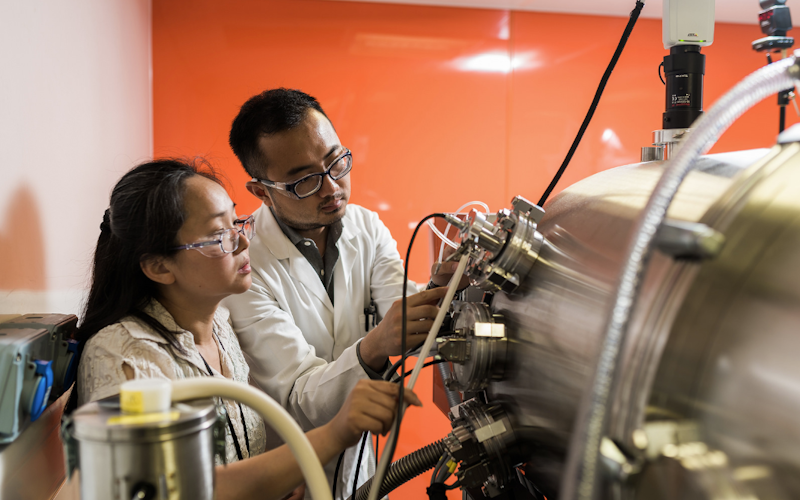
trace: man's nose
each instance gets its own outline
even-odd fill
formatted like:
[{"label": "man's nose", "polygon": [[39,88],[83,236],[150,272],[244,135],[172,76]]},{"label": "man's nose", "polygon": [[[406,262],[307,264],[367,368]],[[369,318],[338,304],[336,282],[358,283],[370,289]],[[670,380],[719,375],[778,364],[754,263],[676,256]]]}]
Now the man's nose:
[{"label": "man's nose", "polygon": [[336,193],[339,189],[338,184],[328,175],[324,175],[322,179],[322,185],[318,193],[323,198],[331,196]]}]

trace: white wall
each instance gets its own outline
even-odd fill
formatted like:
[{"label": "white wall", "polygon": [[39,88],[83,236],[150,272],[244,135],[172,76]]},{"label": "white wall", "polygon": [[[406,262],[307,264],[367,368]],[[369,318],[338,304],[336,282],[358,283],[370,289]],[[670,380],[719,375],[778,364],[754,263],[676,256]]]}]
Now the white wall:
[{"label": "white wall", "polygon": [[[628,17],[636,4],[636,0],[524,0],[343,0],[354,1],[441,6],[496,9],[504,9],[588,15],[600,15]],[[759,2],[755,0],[715,0],[715,16],[716,22],[736,23],[758,25]],[[663,10],[663,0],[647,0],[640,17],[661,19]]]},{"label": "white wall", "polygon": [[0,314],[34,312],[78,312],[88,283],[92,253],[110,191],[117,179],[137,162],[152,156],[151,13],[151,0],[0,0]]}]

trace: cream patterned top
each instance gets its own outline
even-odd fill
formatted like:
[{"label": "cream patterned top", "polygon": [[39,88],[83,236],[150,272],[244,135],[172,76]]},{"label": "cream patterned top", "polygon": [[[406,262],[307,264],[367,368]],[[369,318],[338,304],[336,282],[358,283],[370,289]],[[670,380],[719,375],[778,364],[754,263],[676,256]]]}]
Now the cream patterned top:
[{"label": "cream patterned top", "polygon": [[[85,344],[78,371],[79,405],[117,394],[121,383],[127,380],[122,367],[126,364],[133,369],[135,378],[161,378],[174,380],[192,377],[209,376],[206,366],[195,345],[193,335],[177,325],[168,311],[155,299],[144,309],[147,314],[161,322],[169,330],[177,332],[177,338],[187,353],[181,354],[171,347],[167,341],[141,320],[130,316],[101,330]],[[236,336],[231,326],[228,310],[220,306],[215,313],[214,323],[222,373],[212,369],[214,377],[222,377],[244,383],[249,383],[249,369]],[[244,458],[260,454],[265,450],[266,438],[263,420],[258,414],[245,405],[241,406],[246,426],[246,437],[239,405],[229,400],[223,400]],[[229,464],[238,460],[236,448],[229,430],[226,434],[226,456]],[[249,442],[249,453],[245,442]]]}]

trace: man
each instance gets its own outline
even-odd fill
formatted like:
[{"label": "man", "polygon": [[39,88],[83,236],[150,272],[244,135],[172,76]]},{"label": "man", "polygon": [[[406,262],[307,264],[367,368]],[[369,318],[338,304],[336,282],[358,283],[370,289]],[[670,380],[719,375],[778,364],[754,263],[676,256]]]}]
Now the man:
[{"label": "man", "polygon": [[[230,145],[251,178],[246,188],[264,203],[255,213],[256,233],[250,247],[253,284],[250,290],[227,301],[242,348],[250,358],[252,375],[262,388],[284,406],[306,431],[332,419],[357,381],[365,377],[379,378],[388,366],[388,356],[401,354],[401,304],[403,268],[396,244],[377,214],[355,205],[348,205],[353,154],[341,144],[332,124],[315,98],[297,90],[273,89],[253,97],[243,105],[231,128]],[[436,288],[408,297],[408,348],[422,343],[439,309],[434,304],[445,295],[445,288]],[[338,490],[344,499],[350,497],[357,451],[351,448],[344,457]],[[374,474],[374,458],[365,453],[359,474],[359,484]],[[446,284],[455,267],[448,266],[449,275],[445,273],[431,277],[435,285]],[[335,464],[327,464],[326,470],[332,480]]]}]

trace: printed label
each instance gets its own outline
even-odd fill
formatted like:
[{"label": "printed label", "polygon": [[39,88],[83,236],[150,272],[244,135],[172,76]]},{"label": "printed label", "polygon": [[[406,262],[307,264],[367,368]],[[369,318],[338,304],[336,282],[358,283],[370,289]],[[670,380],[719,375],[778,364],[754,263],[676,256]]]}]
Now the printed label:
[{"label": "printed label", "polygon": [[683,95],[672,95],[672,106],[691,106],[691,94],[685,94]]}]

